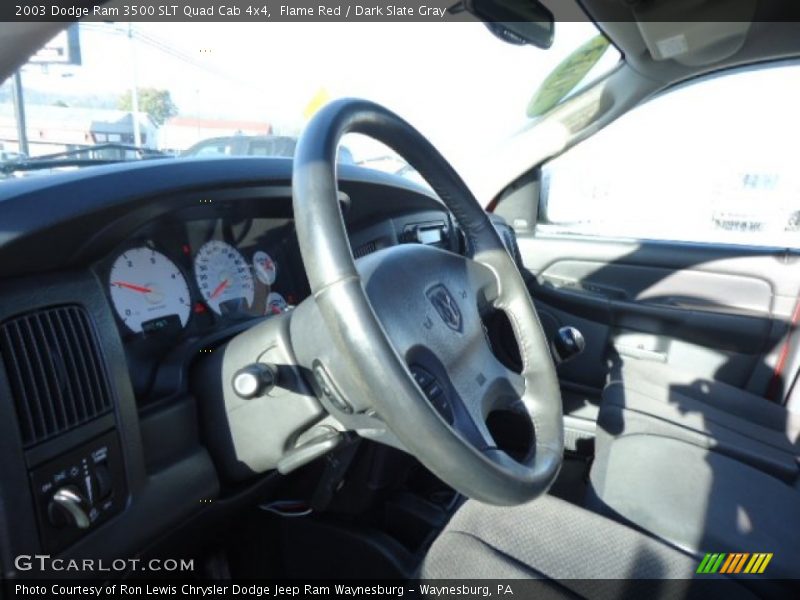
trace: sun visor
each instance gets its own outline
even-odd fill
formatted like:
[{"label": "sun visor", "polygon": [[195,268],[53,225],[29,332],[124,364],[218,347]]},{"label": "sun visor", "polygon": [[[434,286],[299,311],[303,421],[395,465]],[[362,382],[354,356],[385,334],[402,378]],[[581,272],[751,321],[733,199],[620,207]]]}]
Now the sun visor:
[{"label": "sun visor", "polygon": [[639,30],[652,57],[657,61],[673,60],[688,66],[699,66],[711,64],[731,57],[743,46],[759,0],[657,0],[633,4],[632,8]]}]

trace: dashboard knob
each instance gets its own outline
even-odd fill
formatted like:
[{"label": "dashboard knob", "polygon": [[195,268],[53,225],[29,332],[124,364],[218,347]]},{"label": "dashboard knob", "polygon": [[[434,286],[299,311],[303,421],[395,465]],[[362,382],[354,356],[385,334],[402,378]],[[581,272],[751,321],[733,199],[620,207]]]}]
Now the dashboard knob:
[{"label": "dashboard knob", "polygon": [[254,363],[241,369],[234,374],[232,381],[233,389],[238,396],[244,399],[251,399],[266,394],[276,383],[278,378],[277,374],[277,370],[274,366],[263,363]]},{"label": "dashboard knob", "polygon": [[52,525],[56,527],[74,527],[80,529],[87,529],[90,525],[91,521],[87,512],[87,502],[74,486],[67,486],[57,490],[51,499],[48,506],[48,516]]}]

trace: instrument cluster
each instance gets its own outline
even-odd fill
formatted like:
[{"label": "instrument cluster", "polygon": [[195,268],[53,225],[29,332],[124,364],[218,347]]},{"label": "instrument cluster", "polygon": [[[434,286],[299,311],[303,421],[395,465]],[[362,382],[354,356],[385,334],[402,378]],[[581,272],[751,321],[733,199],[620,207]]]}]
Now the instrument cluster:
[{"label": "instrument cluster", "polygon": [[151,230],[146,229],[123,244],[109,261],[107,285],[111,302],[122,326],[129,336],[175,333],[191,327],[202,330],[218,322],[270,315],[290,310],[303,294],[302,283],[295,272],[298,255],[292,220],[288,219],[236,218],[190,220]]}]

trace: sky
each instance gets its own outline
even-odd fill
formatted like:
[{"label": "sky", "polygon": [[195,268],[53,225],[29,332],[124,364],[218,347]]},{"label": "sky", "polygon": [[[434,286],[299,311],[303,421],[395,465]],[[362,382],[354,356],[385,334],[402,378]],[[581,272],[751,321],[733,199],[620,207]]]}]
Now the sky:
[{"label": "sky", "polygon": [[272,123],[277,133],[297,134],[305,124],[304,109],[319,90],[324,89],[331,97],[354,96],[375,100],[400,114],[424,133],[453,162],[484,153],[526,122],[525,107],[541,81],[569,52],[597,33],[590,23],[558,23],[554,47],[546,51],[534,47],[509,45],[495,38],[483,25],[475,23],[238,23],[137,23],[132,27],[151,42],[136,41],[132,52],[125,23],[90,23],[81,25],[82,66],[27,67],[24,73],[25,86],[71,95],[85,93],[121,95],[133,86],[134,74],[139,87],[168,88],[182,115],[261,120]]}]

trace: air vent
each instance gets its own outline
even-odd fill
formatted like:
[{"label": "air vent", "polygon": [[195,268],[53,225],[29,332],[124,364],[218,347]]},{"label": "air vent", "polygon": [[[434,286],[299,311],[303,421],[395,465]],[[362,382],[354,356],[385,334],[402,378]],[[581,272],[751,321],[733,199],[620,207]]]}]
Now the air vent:
[{"label": "air vent", "polygon": [[28,447],[43,442],[90,421],[111,410],[112,404],[104,363],[100,354],[97,340],[88,315],[84,309],[76,306],[64,306],[31,313],[6,322],[0,328],[0,349],[10,383],[24,446]]},{"label": "air vent", "polygon": [[376,251],[377,247],[375,241],[371,241],[365,244],[364,244],[357,248],[354,252],[354,258],[357,259],[372,253]]}]

